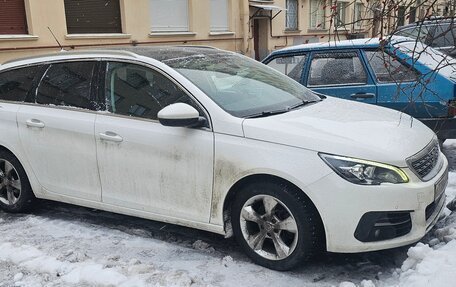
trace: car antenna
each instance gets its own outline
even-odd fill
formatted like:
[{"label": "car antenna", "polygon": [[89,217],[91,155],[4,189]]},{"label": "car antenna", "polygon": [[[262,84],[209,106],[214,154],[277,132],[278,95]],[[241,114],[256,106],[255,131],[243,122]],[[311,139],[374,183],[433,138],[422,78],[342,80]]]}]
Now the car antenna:
[{"label": "car antenna", "polygon": [[55,35],[52,31],[49,26],[47,27],[50,32],[57,43],[61,50],[61,52],[66,51],[60,43]]}]

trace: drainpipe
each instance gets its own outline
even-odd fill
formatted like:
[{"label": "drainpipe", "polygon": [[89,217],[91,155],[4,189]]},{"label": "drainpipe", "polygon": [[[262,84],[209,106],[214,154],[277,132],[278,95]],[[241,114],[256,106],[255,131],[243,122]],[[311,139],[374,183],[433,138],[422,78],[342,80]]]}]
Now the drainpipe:
[{"label": "drainpipe", "polygon": [[240,11],[241,16],[240,19],[242,27],[242,37],[243,41],[242,42],[242,46],[241,50],[243,54],[251,56],[249,54],[249,43],[248,45],[249,37],[249,24],[250,26],[249,18],[250,14],[249,9],[249,1],[243,0],[239,0]]}]

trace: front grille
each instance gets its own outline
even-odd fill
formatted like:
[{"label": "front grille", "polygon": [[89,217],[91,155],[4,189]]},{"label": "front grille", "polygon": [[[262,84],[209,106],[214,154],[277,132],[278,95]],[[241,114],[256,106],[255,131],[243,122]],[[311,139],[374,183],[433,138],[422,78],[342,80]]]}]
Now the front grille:
[{"label": "front grille", "polygon": [[421,179],[425,178],[433,169],[437,165],[439,157],[440,151],[439,146],[437,140],[433,140],[430,144],[421,151],[407,160],[409,166],[414,173]]},{"label": "front grille", "polygon": [[369,212],[363,215],[356,229],[354,236],[362,242],[372,242],[396,238],[407,234],[411,231],[412,225],[411,217],[409,211],[399,212]]}]

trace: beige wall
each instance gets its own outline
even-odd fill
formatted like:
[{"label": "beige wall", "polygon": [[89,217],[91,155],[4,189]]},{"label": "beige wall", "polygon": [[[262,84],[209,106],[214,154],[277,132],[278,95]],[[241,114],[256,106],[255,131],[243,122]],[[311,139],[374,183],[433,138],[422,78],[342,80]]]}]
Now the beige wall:
[{"label": "beige wall", "polygon": [[[286,11],[283,11],[272,20],[272,32],[268,37],[268,48],[269,52],[284,47],[299,44],[317,42],[321,42],[338,39],[342,40],[346,38],[347,33],[363,33],[369,37],[368,24],[366,22],[364,27],[360,29],[353,27],[350,25],[342,29],[334,29],[334,23],[331,28],[330,21],[331,16],[330,9],[330,5],[327,5],[326,10],[326,29],[310,29],[310,0],[298,0],[298,30],[294,31],[286,31]],[[346,22],[352,22],[354,10],[353,0],[346,1],[348,8],[346,11]],[[253,21],[251,21],[249,38],[252,40],[248,43],[247,55],[253,56]],[[273,5],[283,8],[286,8],[286,0],[275,0]],[[256,10],[256,7],[250,7],[250,15],[253,16]],[[278,12],[273,10],[272,14],[273,16]],[[268,13],[264,13],[261,15],[265,15]]]},{"label": "beige wall", "polygon": [[101,46],[128,45],[135,43],[142,45],[194,44],[199,45],[209,45],[229,50],[242,51],[243,38],[242,25],[240,21],[240,5],[244,0],[229,0],[231,8],[229,12],[230,33],[226,33],[219,35],[210,35],[210,19],[209,10],[210,0],[189,0],[189,30],[195,34],[184,35],[180,34],[156,36],[150,36],[150,29],[149,0],[120,0],[123,34],[89,35],[67,35],[66,24],[63,0],[25,0],[26,11],[30,35],[0,35],[0,63],[9,59],[37,54],[59,51],[58,45],[47,28],[49,26],[60,42],[67,49],[79,49],[88,48],[99,45]]},{"label": "beige wall", "polygon": [[[151,33],[150,29],[149,0],[120,0],[123,34],[83,34],[71,35],[67,34],[64,6],[64,0],[25,0],[26,12],[28,21],[29,35],[0,35],[0,63],[9,59],[60,50],[47,27],[50,27],[62,45],[67,49],[84,49],[101,46],[108,46],[131,45],[135,43],[139,45],[175,45],[179,44],[208,45],[243,53],[250,56],[254,57],[254,21],[251,17],[257,9],[248,5],[262,3],[245,0],[229,0],[229,32],[216,34],[210,32],[210,0],[189,0],[189,33],[181,33],[164,35]],[[334,38],[334,29],[329,27],[329,16],[326,30],[309,30],[310,0],[298,0],[299,6],[299,26],[297,31],[285,31],[285,24],[286,10],[270,21],[270,15],[276,15],[278,9],[271,12],[263,10],[257,17],[263,18],[261,29],[260,42],[264,47],[263,55],[283,47],[302,43],[327,41]],[[276,0],[267,3],[278,7],[286,8],[286,0]],[[346,31],[339,30],[339,39],[344,39],[346,32],[357,32],[349,27]],[[347,19],[352,19],[353,7],[347,10]],[[329,4],[325,15],[330,16]]]}]

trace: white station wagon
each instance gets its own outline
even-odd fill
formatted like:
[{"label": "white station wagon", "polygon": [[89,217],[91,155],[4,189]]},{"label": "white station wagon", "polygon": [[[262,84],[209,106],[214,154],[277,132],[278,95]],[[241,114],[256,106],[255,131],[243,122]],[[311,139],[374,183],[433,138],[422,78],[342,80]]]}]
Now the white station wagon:
[{"label": "white station wagon", "polygon": [[396,247],[418,241],[435,224],[444,205],[449,163],[440,151],[435,134],[420,122],[398,111],[318,95],[291,79],[260,63],[235,53],[204,47],[133,47],[123,50],[68,52],[11,61],[0,67],[0,206],[5,211],[22,212],[35,205],[35,198],[48,199],[197,228],[229,236],[234,235],[245,252],[257,263],[272,269],[285,270],[295,267],[321,251],[342,252],[359,252]]}]

